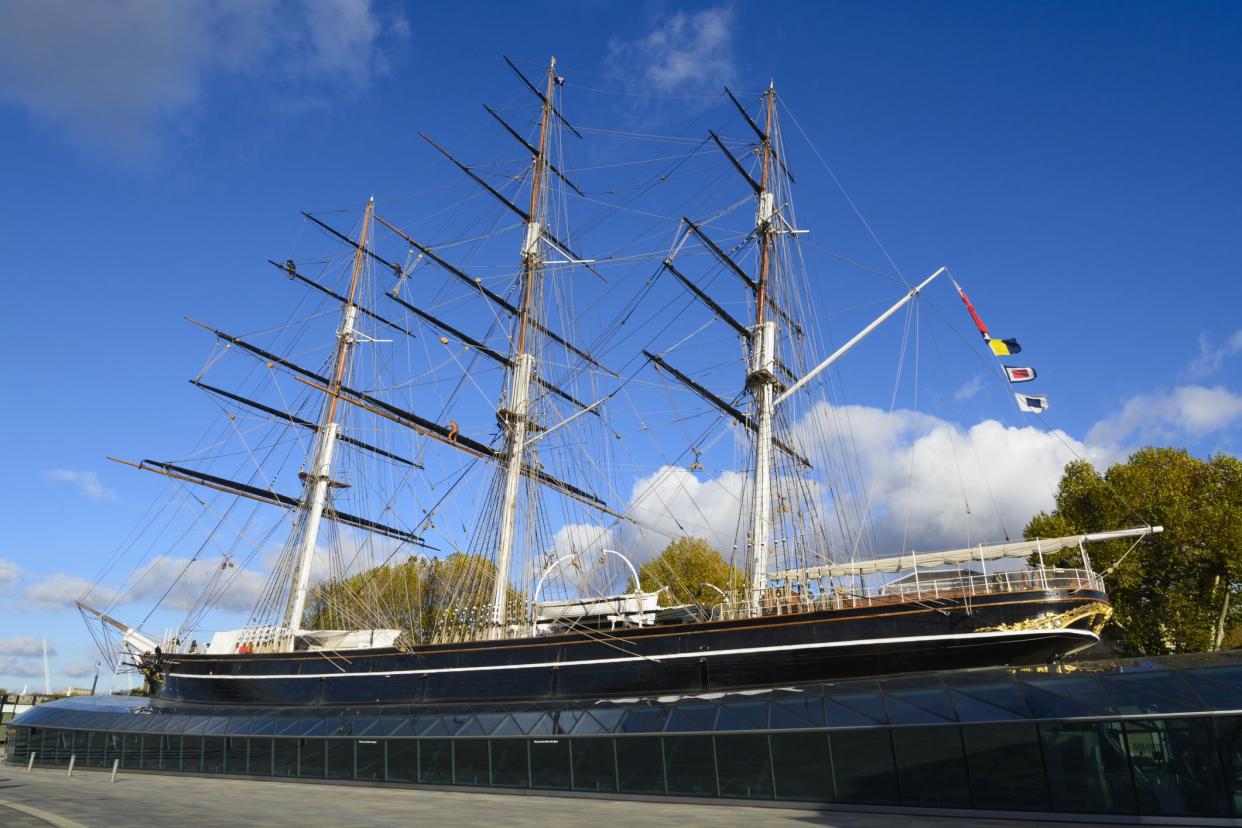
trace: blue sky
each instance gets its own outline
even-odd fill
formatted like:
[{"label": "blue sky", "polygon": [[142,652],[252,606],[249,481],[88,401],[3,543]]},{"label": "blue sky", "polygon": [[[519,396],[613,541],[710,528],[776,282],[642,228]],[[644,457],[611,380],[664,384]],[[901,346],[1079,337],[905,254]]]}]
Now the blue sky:
[{"label": "blue sky", "polygon": [[[1242,255],[1242,109],[1241,8],[1228,3],[579,3],[403,5],[360,1],[336,3],[162,4],[7,4],[0,11],[0,181],[9,358],[2,426],[9,439],[0,484],[7,519],[0,540],[0,685],[40,684],[39,638],[50,639],[55,684],[88,682],[95,656],[76,613],[64,607],[134,525],[154,488],[104,456],[172,456],[199,437],[213,412],[184,381],[201,367],[211,345],[182,321],[184,315],[253,330],[290,295],[263,260],[285,258],[307,232],[299,210],[357,210],[368,196],[397,205],[452,175],[416,135],[424,129],[476,160],[496,137],[479,103],[505,104],[523,94],[499,57],[508,53],[533,74],[549,53],[558,55],[576,122],[641,132],[680,133],[695,102],[729,84],[756,91],[771,79],[908,280],[948,263],[997,335],[1018,336],[1053,405],[1048,420],[1096,458],[1113,459],[1148,441],[1237,454],[1242,443]],[[890,268],[787,119],[785,139],[798,163],[798,211],[818,242],[877,267]],[[968,414],[936,413],[964,434],[989,418],[1014,422],[1006,403],[974,394],[969,368],[953,381]],[[883,392],[865,379],[889,357],[860,351],[855,368],[864,406],[887,407]],[[947,313],[962,314],[946,291],[934,300]],[[887,422],[886,440],[908,427]]]}]

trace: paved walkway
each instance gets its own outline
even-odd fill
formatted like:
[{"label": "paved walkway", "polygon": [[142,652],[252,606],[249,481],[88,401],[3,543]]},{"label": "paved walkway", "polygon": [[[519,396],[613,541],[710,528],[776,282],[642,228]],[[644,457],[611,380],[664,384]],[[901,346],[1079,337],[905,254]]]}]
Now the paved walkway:
[{"label": "paved walkway", "polygon": [[829,826],[835,828],[949,828],[956,826],[1007,828],[1037,824],[1011,820],[920,817],[710,804],[700,801],[654,802],[476,792],[443,791],[124,773],[111,785],[108,773],[79,769],[68,779],[64,769],[36,769],[28,775],[24,769],[0,765],[0,828],[93,828],[107,826],[157,825],[232,828],[239,825],[288,826],[408,826],[417,824],[554,828],[558,826],[623,825],[629,828],[687,825],[740,826]]}]

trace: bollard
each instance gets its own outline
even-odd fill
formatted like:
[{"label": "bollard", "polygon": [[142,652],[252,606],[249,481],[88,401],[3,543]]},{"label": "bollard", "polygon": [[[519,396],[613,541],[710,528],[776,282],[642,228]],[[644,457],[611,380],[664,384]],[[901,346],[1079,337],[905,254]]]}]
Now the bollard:
[{"label": "bollard", "polygon": [[73,771],[76,759],[76,755],[71,755],[70,761],[68,766],[67,777],[71,778]]},{"label": "bollard", "polygon": [[37,752],[31,752],[27,768],[28,773],[32,772],[33,764],[35,763]]},{"label": "bollard", "polygon": [[119,759],[115,759],[112,769],[111,776],[111,783],[115,783],[119,766]]}]

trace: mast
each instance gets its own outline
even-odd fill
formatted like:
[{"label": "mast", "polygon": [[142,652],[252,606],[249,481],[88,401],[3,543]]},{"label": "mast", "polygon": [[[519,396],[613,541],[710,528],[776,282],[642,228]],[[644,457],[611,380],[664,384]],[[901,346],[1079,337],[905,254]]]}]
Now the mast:
[{"label": "mast", "polygon": [[773,154],[771,140],[775,103],[774,83],[765,94],[765,127],[762,139],[761,175],[757,192],[756,233],[759,240],[759,271],[756,283],[756,322],[751,334],[752,365],[746,381],[755,403],[754,475],[752,492],[749,548],[750,574],[750,602],[752,615],[761,615],[761,599],[768,582],[767,569],[771,534],[772,462],[773,441],[772,428],[776,379],[775,366],[776,322],[767,318],[766,313],[774,236],[774,196],[769,187]]},{"label": "mast", "polygon": [[512,350],[508,406],[497,413],[506,428],[505,477],[498,544],[495,560],[496,572],[492,601],[491,638],[503,638],[506,630],[507,596],[515,533],[518,490],[522,475],[529,419],[530,387],[534,373],[535,357],[528,345],[528,335],[533,323],[532,316],[536,299],[536,286],[541,274],[540,242],[543,232],[540,220],[549,127],[555,83],[556,58],[552,57],[547,71],[546,90],[543,94],[538,146],[535,154],[528,217],[521,255],[522,302],[518,310]]},{"label": "mast", "polygon": [[292,650],[293,634],[301,625],[308,595],[311,566],[329,490],[333,483],[331,476],[334,452],[339,432],[337,413],[340,395],[356,339],[354,327],[358,311],[355,299],[366,257],[366,249],[374,207],[373,197],[366,207],[359,241],[355,251],[349,289],[343,309],[333,362],[333,372],[318,426],[310,468],[305,477],[304,507],[298,551],[292,574],[292,586],[283,617],[283,628],[288,637],[287,644]]}]

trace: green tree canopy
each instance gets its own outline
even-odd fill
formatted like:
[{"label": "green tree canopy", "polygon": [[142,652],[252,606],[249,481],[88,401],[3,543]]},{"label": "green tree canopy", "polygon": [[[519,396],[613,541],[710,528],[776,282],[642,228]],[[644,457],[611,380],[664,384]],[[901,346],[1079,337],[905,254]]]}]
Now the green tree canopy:
[{"label": "green tree canopy", "polygon": [[[438,559],[412,557],[401,563],[376,567],[343,579],[330,580],[316,586],[308,603],[305,621],[306,629],[359,629],[373,626],[400,629],[406,642],[417,643],[459,639],[463,634],[483,628],[490,622],[490,608],[495,577],[495,564],[481,555],[457,552]],[[512,623],[523,623],[526,617],[526,601],[522,593],[510,587],[507,594],[508,616]]]},{"label": "green tree canopy", "polygon": [[706,584],[711,584],[727,593],[735,593],[744,586],[744,573],[726,563],[722,555],[702,538],[681,537],[671,542],[659,555],[642,565],[638,571],[641,587],[648,592],[663,587],[668,588],[661,598],[661,604],[666,606],[693,603],[711,607],[723,602],[721,595]]},{"label": "green tree canopy", "polygon": [[[1118,651],[1127,655],[1148,655],[1216,649],[1236,641],[1242,619],[1237,592],[1242,588],[1242,460],[1222,453],[1203,461],[1183,450],[1148,447],[1133,453],[1127,462],[1112,466],[1102,476],[1085,460],[1068,463],[1057,491],[1054,511],[1035,515],[1023,532],[1028,539],[1060,536],[1147,524],[1164,526],[1164,533],[1148,538],[1128,553],[1133,541],[1114,541],[1088,547],[1094,569],[1106,572],[1106,583],[1116,614],[1103,633]],[[1082,566],[1077,549],[1046,556],[1048,565]]]}]

